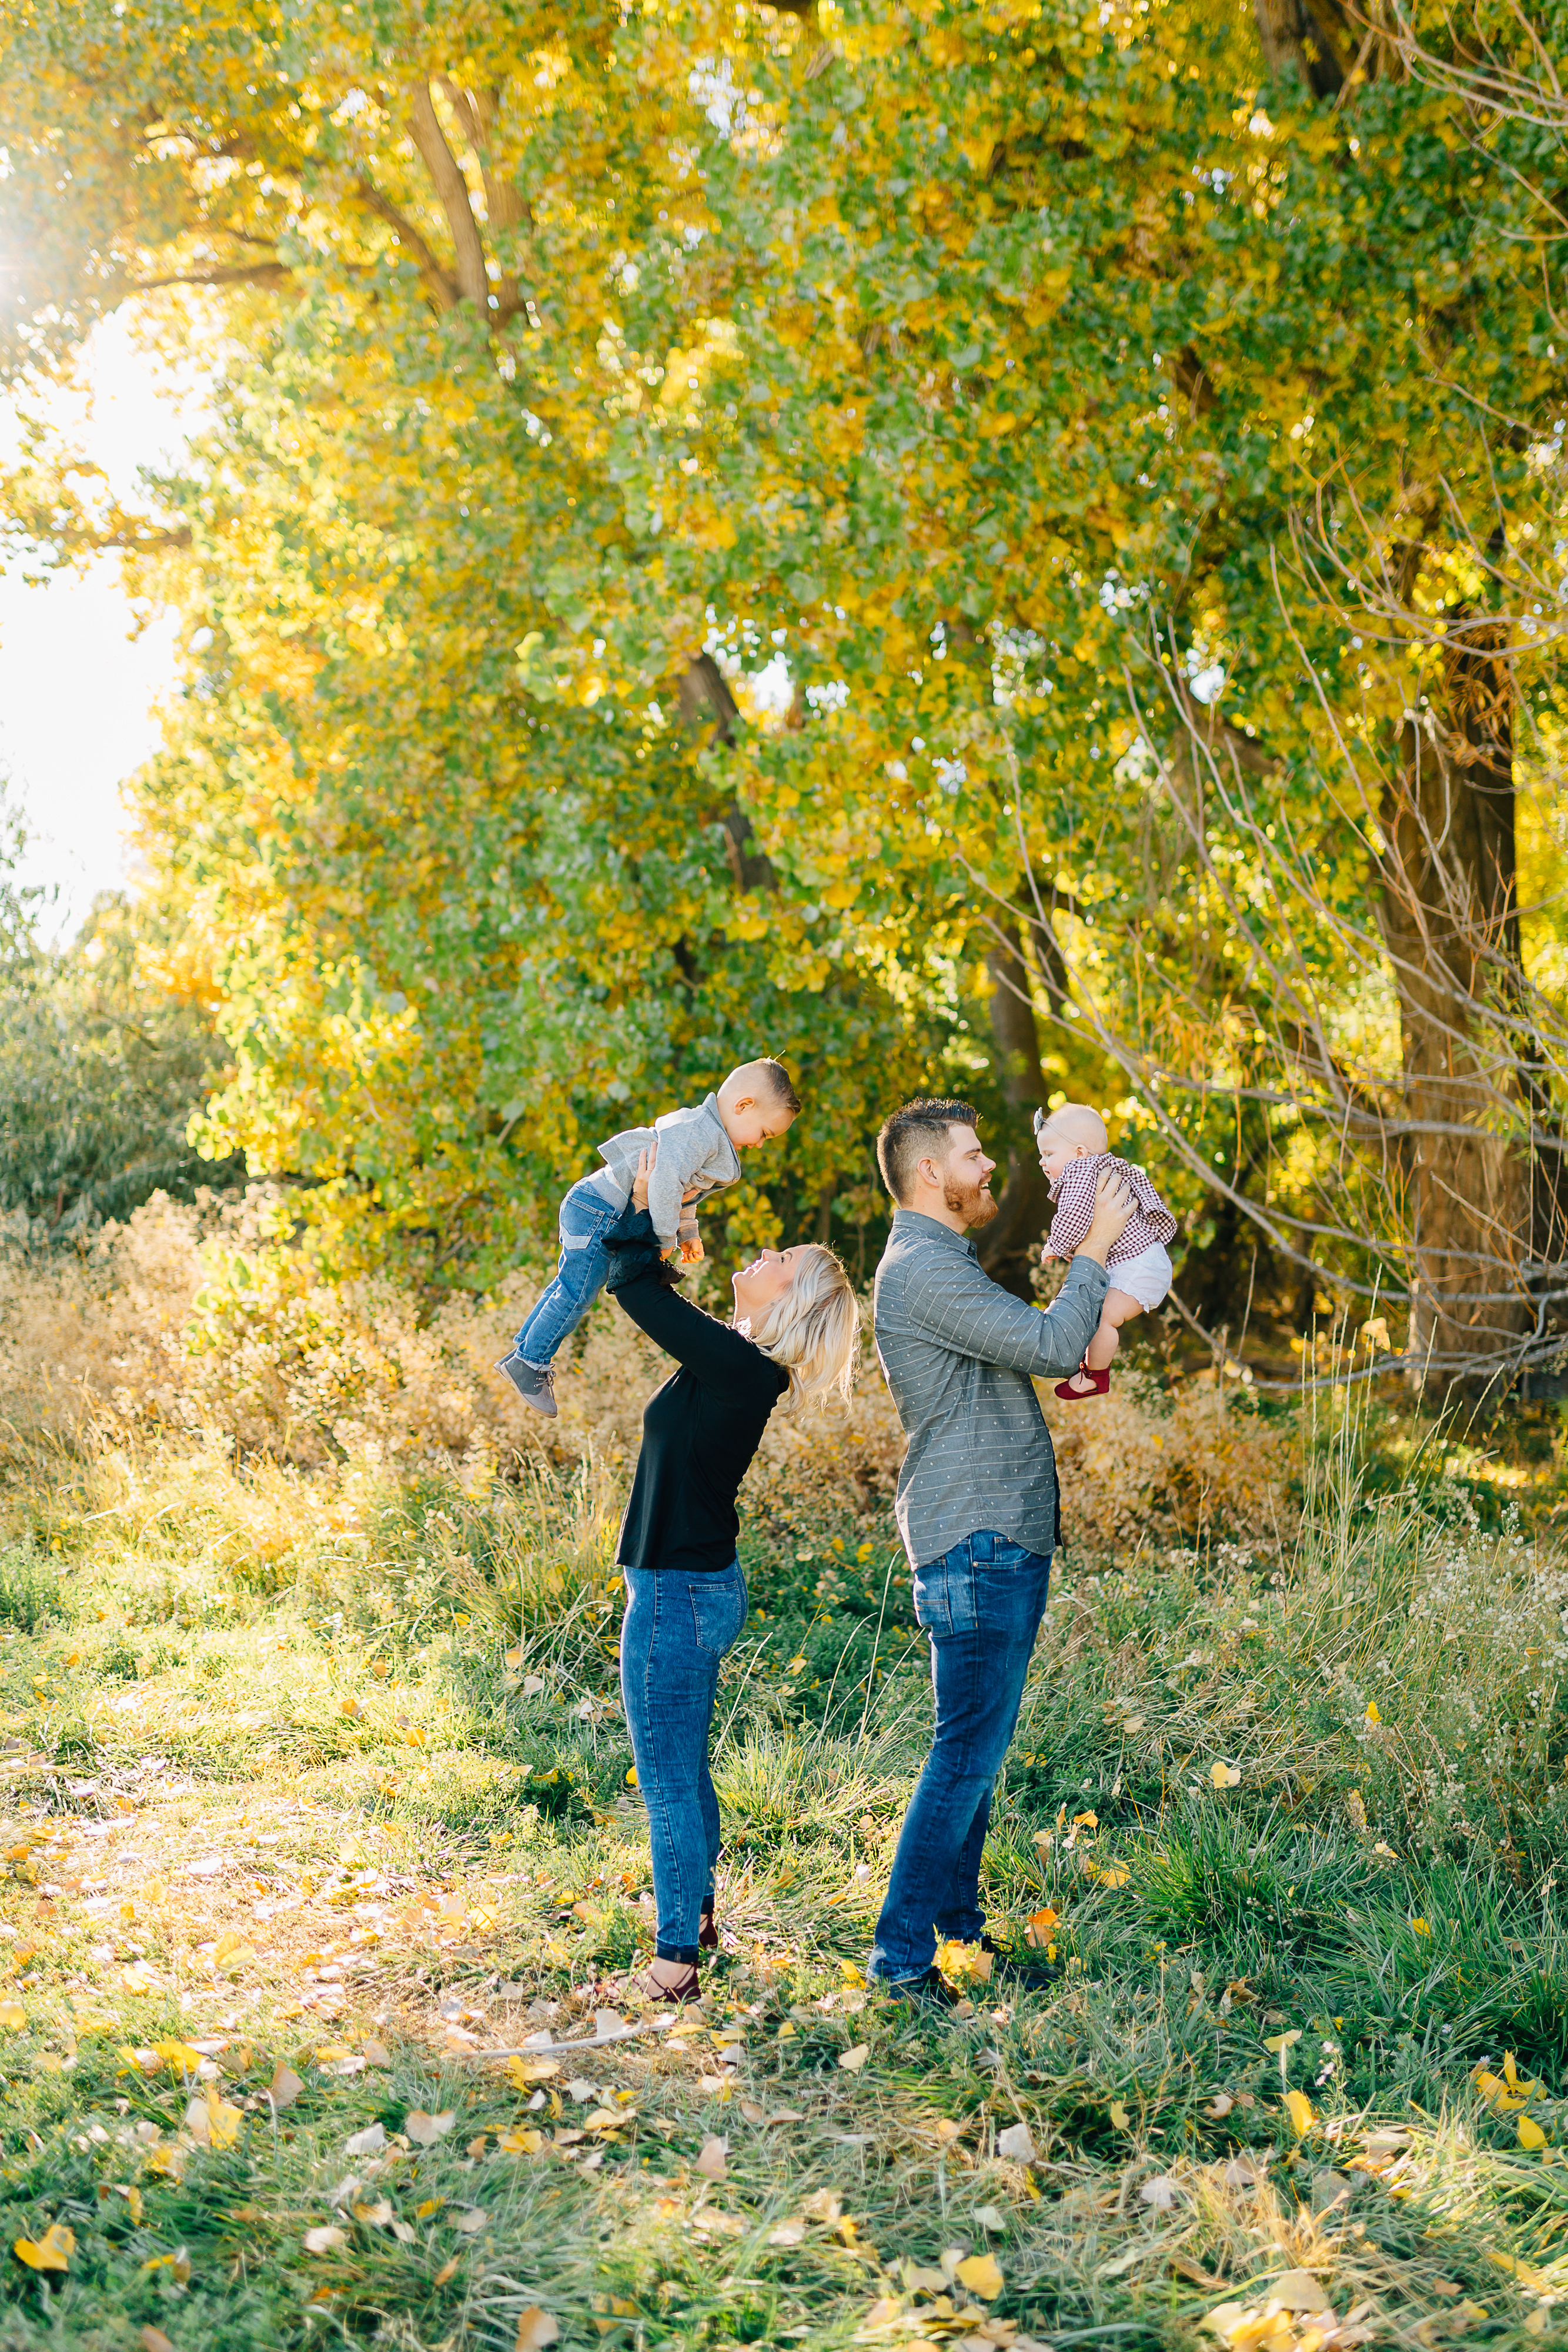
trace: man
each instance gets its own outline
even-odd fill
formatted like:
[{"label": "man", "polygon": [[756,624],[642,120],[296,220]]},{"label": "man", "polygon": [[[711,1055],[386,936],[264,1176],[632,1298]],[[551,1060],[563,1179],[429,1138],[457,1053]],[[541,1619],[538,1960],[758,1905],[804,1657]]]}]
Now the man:
[{"label": "man", "polygon": [[932,1642],[936,1737],[904,1823],[867,1974],[904,1998],[939,1998],[936,1940],[983,1938],[977,1877],[994,1780],[1012,1738],[1060,1531],[1054,1453],[1030,1377],[1071,1373],[1098,1325],[1107,1287],[1105,1259],[1134,1207],[1130,1190],[1114,1176],[1103,1179],[1092,1223],[1057,1297],[1045,1313],[1002,1290],[981,1271],[967,1234],[998,1212],[988,1181],[997,1164],[980,1147],[973,1107],[957,1099],[915,1099],[889,1117],[878,1139],[878,1162],[895,1207],[892,1234],[875,1276],[875,1335],[880,1360],[910,1443],[897,1486],[897,1521],[913,1570],[916,1616]]}]

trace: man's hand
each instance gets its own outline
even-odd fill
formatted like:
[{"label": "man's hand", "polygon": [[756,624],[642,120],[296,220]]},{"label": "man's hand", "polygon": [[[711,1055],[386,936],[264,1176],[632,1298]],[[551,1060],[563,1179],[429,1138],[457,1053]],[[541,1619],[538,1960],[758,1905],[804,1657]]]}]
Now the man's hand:
[{"label": "man's hand", "polygon": [[1103,1265],[1111,1250],[1134,1213],[1136,1203],[1132,1189],[1121,1176],[1107,1169],[1098,1179],[1093,1217],[1085,1238],[1080,1245],[1078,1254],[1092,1257]]}]

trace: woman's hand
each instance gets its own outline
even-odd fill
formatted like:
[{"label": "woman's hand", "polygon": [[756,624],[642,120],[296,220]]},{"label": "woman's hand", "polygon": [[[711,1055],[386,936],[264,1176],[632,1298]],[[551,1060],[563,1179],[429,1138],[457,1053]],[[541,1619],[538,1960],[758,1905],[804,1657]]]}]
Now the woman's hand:
[{"label": "woman's hand", "polygon": [[632,1205],[639,1211],[646,1211],[648,1204],[648,1192],[649,1180],[657,1160],[657,1142],[652,1148],[643,1150],[640,1154],[638,1165],[632,1184],[631,1197]]}]

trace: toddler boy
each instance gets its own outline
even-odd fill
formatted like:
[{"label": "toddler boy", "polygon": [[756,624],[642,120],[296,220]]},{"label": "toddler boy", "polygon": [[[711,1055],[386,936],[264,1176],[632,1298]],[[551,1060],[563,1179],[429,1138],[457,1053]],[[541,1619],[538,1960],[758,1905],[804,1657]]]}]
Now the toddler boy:
[{"label": "toddler boy", "polygon": [[560,1257],[556,1276],[525,1319],[509,1354],[498,1362],[528,1405],[549,1417],[557,1414],[551,1367],[555,1354],[603,1287],[612,1260],[603,1239],[628,1205],[641,1153],[657,1149],[657,1159],[649,1181],[648,1211],[662,1249],[667,1256],[678,1247],[684,1264],[704,1256],[695,1214],[687,1213],[687,1202],[739,1180],[739,1152],[785,1134],[802,1107],[785,1069],[776,1059],[761,1058],[738,1066],[701,1104],[664,1114],[652,1126],[622,1130],[596,1147],[606,1165],[570,1187],[559,1209]]},{"label": "toddler boy", "polygon": [[1105,1259],[1110,1283],[1098,1328],[1090,1341],[1080,1371],[1054,1387],[1057,1397],[1071,1402],[1108,1391],[1111,1364],[1119,1346],[1119,1327],[1146,1308],[1157,1307],[1170,1290],[1173,1270],[1166,1244],[1176,1236],[1176,1225],[1143,1169],[1109,1154],[1107,1130],[1103,1118],[1089,1106],[1064,1104],[1052,1113],[1035,1113],[1034,1131],[1055,1213],[1047,1238],[1045,1256],[1071,1259],[1090,1229],[1100,1173],[1112,1171],[1130,1186],[1136,1203],[1134,1213]]}]

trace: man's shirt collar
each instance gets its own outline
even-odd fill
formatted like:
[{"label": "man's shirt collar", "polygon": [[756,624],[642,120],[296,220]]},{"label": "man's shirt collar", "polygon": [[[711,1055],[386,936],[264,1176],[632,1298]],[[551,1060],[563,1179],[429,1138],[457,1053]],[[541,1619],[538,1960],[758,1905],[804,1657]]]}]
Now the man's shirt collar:
[{"label": "man's shirt collar", "polygon": [[917,1211],[899,1205],[894,1212],[893,1234],[906,1234],[912,1238],[929,1239],[956,1249],[973,1258],[977,1255],[973,1241],[967,1234],[958,1234],[943,1223]]}]

